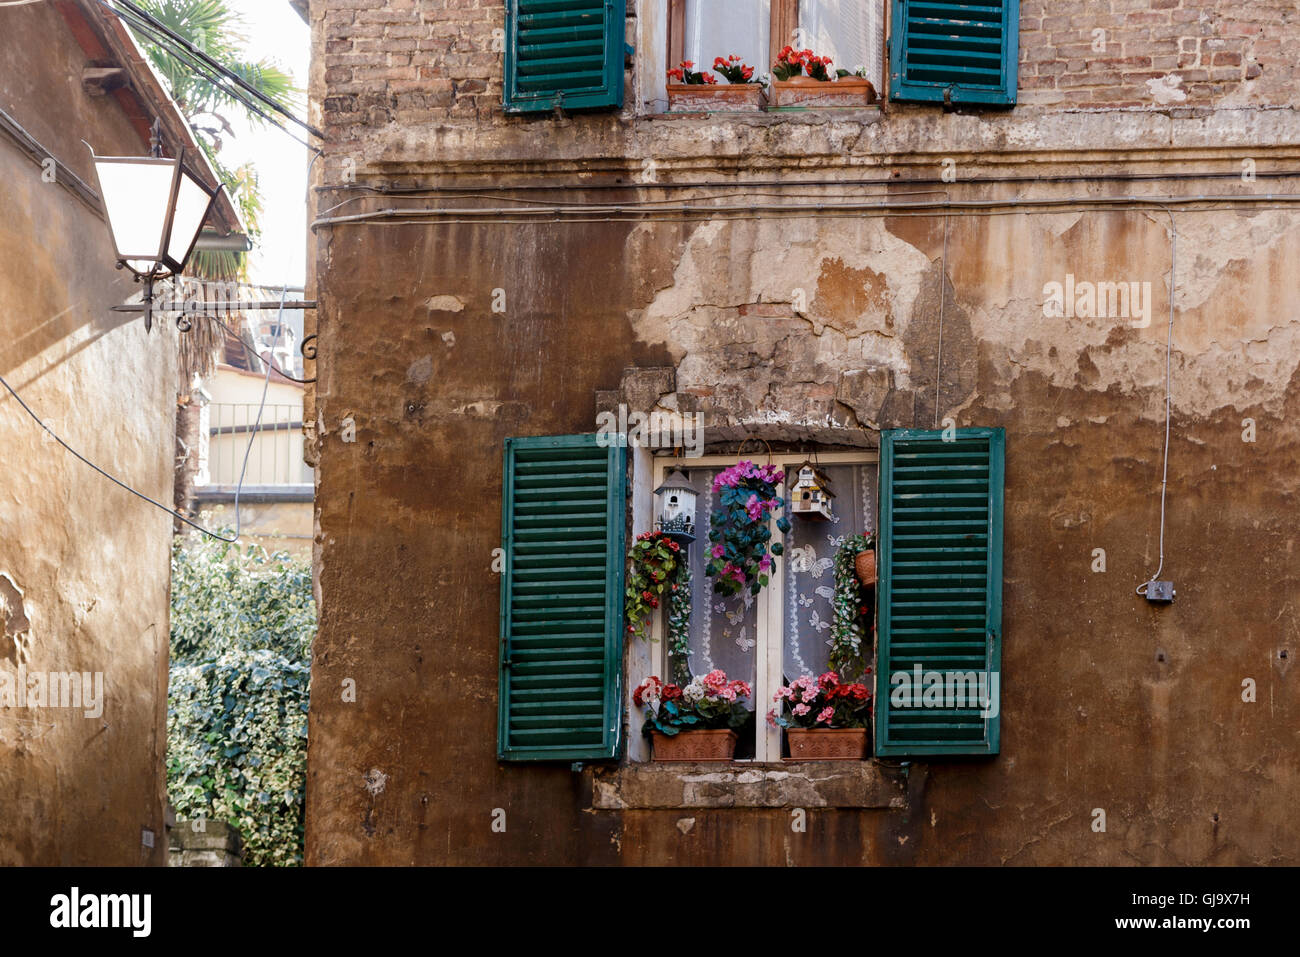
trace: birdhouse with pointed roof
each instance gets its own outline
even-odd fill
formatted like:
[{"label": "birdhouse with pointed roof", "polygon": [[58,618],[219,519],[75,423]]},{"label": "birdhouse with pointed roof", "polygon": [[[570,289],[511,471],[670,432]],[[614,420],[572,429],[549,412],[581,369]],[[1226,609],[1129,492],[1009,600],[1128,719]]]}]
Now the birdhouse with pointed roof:
[{"label": "birdhouse with pointed roof", "polygon": [[815,520],[829,520],[833,518],[832,501],[834,495],[828,477],[811,462],[806,462],[798,469],[798,477],[790,492],[790,510],[794,515]]}]

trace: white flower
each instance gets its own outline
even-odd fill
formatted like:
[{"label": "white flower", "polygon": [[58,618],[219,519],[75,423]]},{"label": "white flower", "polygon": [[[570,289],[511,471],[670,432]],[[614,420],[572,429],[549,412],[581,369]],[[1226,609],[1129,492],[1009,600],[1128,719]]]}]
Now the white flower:
[{"label": "white flower", "polygon": [[694,677],[690,683],[683,690],[683,699],[690,704],[695,704],[706,696],[707,692],[703,681],[701,677]]}]

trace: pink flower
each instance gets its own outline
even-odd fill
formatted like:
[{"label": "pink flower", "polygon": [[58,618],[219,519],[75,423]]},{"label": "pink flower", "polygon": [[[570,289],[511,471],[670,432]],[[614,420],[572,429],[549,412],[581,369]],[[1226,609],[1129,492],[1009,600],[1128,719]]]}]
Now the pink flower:
[{"label": "pink flower", "polygon": [[711,551],[711,556],[714,558],[721,558],[725,553],[725,547],[722,543],[713,544]]},{"label": "pink flower", "polygon": [[834,708],[828,706],[819,713],[816,719],[815,723],[829,722],[834,712]]},{"label": "pink flower", "polygon": [[782,686],[776,692],[773,700],[791,700],[793,697],[793,691],[788,687]]},{"label": "pink flower", "polygon": [[818,677],[818,684],[823,689],[828,689],[838,686],[840,682],[837,674],[831,670]]},{"label": "pink flower", "polygon": [[773,709],[767,713],[767,719],[769,724],[773,727],[777,727],[776,716],[776,711]]},{"label": "pink flower", "polygon": [[727,687],[727,678],[724,672],[719,669],[715,669],[706,675],[703,679],[703,683],[710,693],[717,694]]},{"label": "pink flower", "polygon": [[770,555],[765,554],[760,558],[759,565],[760,571],[765,572],[769,571],[772,565],[772,561]]},{"label": "pink flower", "polygon": [[808,705],[800,703],[794,706],[793,713],[801,716],[809,713],[811,709]]}]

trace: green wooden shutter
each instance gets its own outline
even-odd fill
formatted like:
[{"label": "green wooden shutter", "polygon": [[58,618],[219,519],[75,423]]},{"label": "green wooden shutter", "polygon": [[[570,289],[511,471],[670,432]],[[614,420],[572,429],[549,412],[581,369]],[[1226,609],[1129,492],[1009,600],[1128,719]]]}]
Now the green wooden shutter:
[{"label": "green wooden shutter", "polygon": [[982,0],[976,4],[952,0],[893,0],[890,45],[890,96],[894,100],[944,102],[946,93],[952,103],[1010,105],[1016,102],[1018,54],[1019,0]]},{"label": "green wooden shutter", "polygon": [[998,753],[1000,705],[985,716],[978,700],[958,709],[947,696],[935,702],[941,706],[900,707],[895,702],[896,676],[904,673],[917,691],[916,675],[941,674],[946,693],[950,676],[985,676],[985,689],[1000,692],[1003,492],[1005,434],[1002,429],[958,429],[953,441],[944,441],[942,431],[894,430],[882,435],[878,572],[878,651],[875,720],[876,753],[887,756],[975,754],[989,755]]},{"label": "green wooden shutter", "polygon": [[626,9],[625,0],[507,0],[506,13],[504,108],[513,113],[554,110],[557,106],[565,109],[618,108],[623,105],[624,28]]},{"label": "green wooden shutter", "polygon": [[548,437],[510,438],[505,442],[502,538],[504,566],[501,590],[501,657],[498,754],[502,760],[579,760],[617,757],[620,748],[626,449],[598,446],[595,434]]}]

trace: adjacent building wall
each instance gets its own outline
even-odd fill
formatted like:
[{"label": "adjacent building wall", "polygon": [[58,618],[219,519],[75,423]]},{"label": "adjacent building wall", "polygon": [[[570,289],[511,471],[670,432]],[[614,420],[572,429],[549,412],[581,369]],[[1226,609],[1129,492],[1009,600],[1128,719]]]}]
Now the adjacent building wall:
[{"label": "adjacent building wall", "polygon": [[[1300,832],[1288,809],[1300,778],[1295,746],[1294,548],[1300,450],[1295,259],[1300,252],[1300,211],[1282,203],[1133,204],[1127,196],[1233,197],[1293,192],[1299,134],[1289,62],[1264,56],[1254,78],[1244,56],[1264,39],[1294,46],[1300,27],[1278,4],[1249,5],[1270,21],[1266,35],[1229,14],[1240,4],[1155,4],[1161,32],[1116,0],[1107,11],[1135,27],[1112,58],[1088,57],[1084,74],[1106,73],[1133,109],[1057,107],[1030,91],[1011,112],[945,113],[938,107],[894,107],[833,116],[677,117],[622,115],[504,118],[499,111],[500,56],[490,46],[501,3],[314,1],[313,116],[329,133],[321,207],[350,213],[399,205],[397,197],[364,198],[347,186],[480,186],[483,198],[431,191],[408,205],[501,207],[538,194],[501,187],[551,185],[546,201],[728,203],[991,201],[992,210],[874,210],[635,219],[608,214],[580,222],[478,220],[319,227],[316,264],[319,299],[317,555],[321,624],[313,659],[306,854],[309,863],[766,863],[1262,864],[1300,861]],[[884,785],[810,811],[805,834],[790,829],[795,794],[758,808],[608,797],[593,772],[495,761],[499,581],[490,568],[500,539],[501,451],[505,436],[595,431],[596,409],[611,400],[702,414],[710,442],[756,433],[777,440],[874,445],[879,429],[953,422],[1007,429],[1002,753],[994,759],[874,766]],[[1178,50],[1240,52],[1240,70],[1171,105],[1126,74],[1158,59],[1172,36]],[[1047,283],[1076,281],[1151,283],[1146,315],[1075,319],[1045,312]],[[1158,565],[1166,352],[1171,291],[1175,309],[1166,570],[1179,587],[1175,605],[1154,608],[1133,592]],[[1061,23],[1027,0],[1022,27],[1024,76],[1073,57],[1060,33],[1089,37],[1087,7]],[[649,0],[630,6],[629,35],[643,38],[628,88],[654,86],[656,31]],[[656,187],[704,181],[735,184],[725,189]]]},{"label": "adjacent building wall", "polygon": [[[102,479],[61,449],[5,394],[0,397],[0,644],[0,681],[12,688],[20,673],[74,672],[103,675],[102,714],[95,708],[0,708],[0,865],[105,865],[164,864],[165,738],[171,518]],[[175,326],[163,320],[146,336],[141,319],[108,312],[134,292],[128,274],[116,270],[108,228],[93,208],[73,195],[61,169],[52,178],[8,137],[0,140],[0,372],[42,418],[77,450],[161,503],[171,501],[176,378]],[[4,10],[0,38],[0,108],[25,128],[44,150],[86,182],[94,182],[84,138],[103,154],[143,154],[145,145],[115,98],[83,93],[79,76],[87,59],[52,2]]]}]

